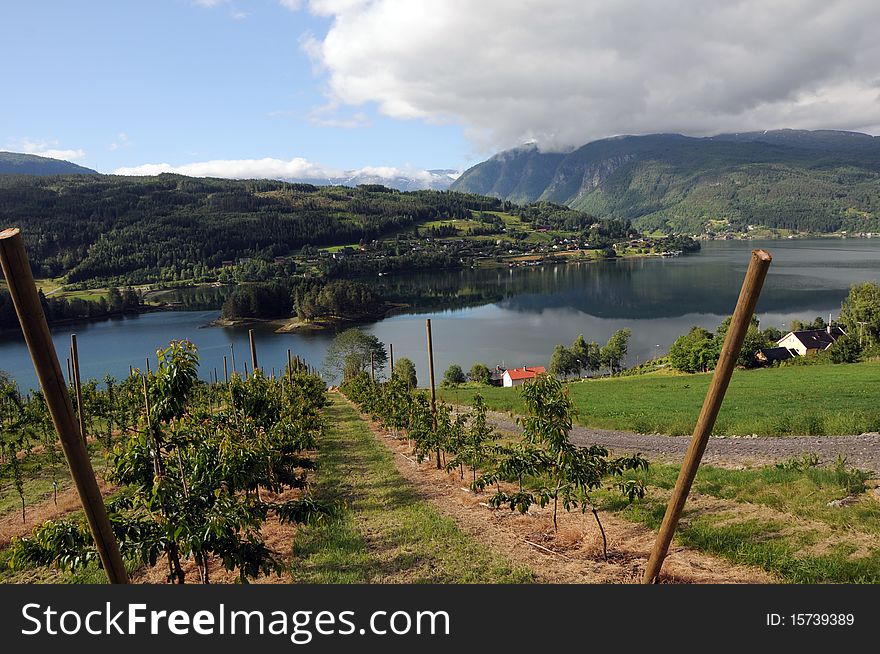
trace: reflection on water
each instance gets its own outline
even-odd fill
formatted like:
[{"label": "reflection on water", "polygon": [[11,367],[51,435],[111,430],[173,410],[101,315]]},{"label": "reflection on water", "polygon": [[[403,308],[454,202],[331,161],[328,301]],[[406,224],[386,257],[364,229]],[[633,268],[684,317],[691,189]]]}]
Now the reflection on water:
[{"label": "reflection on water", "polygon": [[[695,324],[713,329],[734,307],[752,247],[764,247],[775,256],[757,309],[763,325],[785,328],[792,319],[809,319],[837,311],[852,282],[880,279],[880,239],[706,243],[701,254],[672,259],[644,259],[591,264],[469,270],[380,278],[373,282],[412,306],[411,312],[363,327],[386,343],[394,343],[396,357],[409,356],[416,364],[421,382],[427,381],[424,318],[432,317],[437,375],[453,362],[469,367],[474,361],[511,365],[545,364],[554,345],[583,333],[588,340],[604,341],[616,328],[632,328],[630,364],[666,351],[673,340]],[[205,378],[215,366],[222,377],[223,354],[230,355],[233,343],[239,370],[248,357],[247,328],[200,328],[217,316],[217,309],[158,313],[56,329],[56,346],[64,364],[70,333],[77,332],[84,377],[121,376],[171,339],[187,337],[199,346]],[[268,369],[285,365],[287,348],[319,367],[332,334],[274,334],[267,325],[257,328],[260,363]],[[0,341],[0,368],[10,372],[25,389],[37,384],[23,341],[16,337]],[[218,307],[228,289],[190,289],[178,292],[174,298],[190,308]]]}]

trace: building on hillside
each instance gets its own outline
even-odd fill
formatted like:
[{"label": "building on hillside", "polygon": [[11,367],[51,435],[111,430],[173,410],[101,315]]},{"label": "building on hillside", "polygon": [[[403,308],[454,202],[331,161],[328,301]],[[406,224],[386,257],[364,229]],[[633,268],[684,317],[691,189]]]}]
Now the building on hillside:
[{"label": "building on hillside", "polygon": [[775,362],[779,362],[798,356],[798,352],[792,349],[776,346],[778,347],[765,348],[759,349],[755,354],[756,360],[763,364],[771,364]]},{"label": "building on hillside", "polygon": [[800,356],[814,354],[828,349],[845,333],[840,327],[829,325],[824,329],[802,330],[790,332],[777,342],[777,346],[793,350]]},{"label": "building on hillside", "polygon": [[527,367],[510,369],[504,370],[502,381],[502,386],[507,387],[516,387],[521,386],[527,381],[534,379],[539,375],[546,374],[546,369],[540,365],[536,367]]}]

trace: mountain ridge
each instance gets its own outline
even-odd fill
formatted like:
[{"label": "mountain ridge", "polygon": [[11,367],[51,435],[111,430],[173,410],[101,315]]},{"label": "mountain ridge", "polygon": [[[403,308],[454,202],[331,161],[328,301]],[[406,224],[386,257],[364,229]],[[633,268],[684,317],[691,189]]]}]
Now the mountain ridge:
[{"label": "mountain ridge", "polygon": [[65,160],[24,153],[20,153],[5,151],[0,151],[0,174],[49,176],[50,175],[73,174],[100,174],[96,171]]},{"label": "mountain ridge", "polygon": [[854,231],[880,231],[880,138],[863,133],[828,130],[770,130],[761,132],[727,133],[709,137],[691,137],[678,134],[623,135],[597,140],[563,153],[543,152],[533,145],[507,150],[465,171],[449,188],[519,202],[549,201],[606,217],[629,219],[641,229],[693,234],[708,233],[723,225],[736,232],[758,225],[781,230],[821,232]]}]

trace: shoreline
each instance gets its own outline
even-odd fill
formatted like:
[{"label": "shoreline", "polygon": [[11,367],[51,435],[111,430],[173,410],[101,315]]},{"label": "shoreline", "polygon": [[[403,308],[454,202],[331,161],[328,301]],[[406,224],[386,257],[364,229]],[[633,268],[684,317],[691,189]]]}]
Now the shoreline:
[{"label": "shoreline", "polygon": [[239,327],[254,324],[262,324],[274,326],[274,333],[283,334],[309,332],[320,332],[379,321],[397,314],[412,306],[404,303],[394,303],[386,302],[383,311],[368,315],[359,316],[355,318],[331,317],[321,317],[308,321],[303,321],[296,316],[288,317],[258,318],[254,317],[230,318],[219,317],[209,323],[204,327]]}]

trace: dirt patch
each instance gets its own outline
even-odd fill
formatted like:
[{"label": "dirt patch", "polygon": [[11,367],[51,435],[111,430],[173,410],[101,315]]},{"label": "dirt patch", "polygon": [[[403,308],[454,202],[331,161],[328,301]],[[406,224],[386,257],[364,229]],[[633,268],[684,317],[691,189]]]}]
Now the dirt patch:
[{"label": "dirt patch", "polygon": [[[540,581],[550,583],[639,583],[656,535],[651,530],[613,515],[600,514],[608,539],[609,561],[603,561],[601,534],[592,514],[559,512],[559,532],[553,530],[552,509],[534,507],[525,515],[505,509],[493,510],[487,504],[488,493],[476,494],[467,489],[467,480],[461,480],[458,474],[437,470],[432,462],[416,463],[406,442],[394,438],[384,429],[364,417],[379,440],[393,452],[398,469],[413,486],[442,513],[454,519],[463,531],[511,560],[528,566]],[[672,547],[664,565],[661,583],[774,583],[776,579],[761,570],[731,564],[723,560],[682,547]]]},{"label": "dirt patch", "polygon": [[[252,584],[281,584],[292,583],[288,564],[292,557],[292,546],[298,528],[293,524],[282,524],[276,519],[270,517],[261,527],[260,532],[267,546],[273,553],[278,561],[282,563],[283,569],[281,574],[270,574],[247,580]],[[154,584],[167,583],[169,571],[167,557],[162,557],[153,568],[142,568],[132,576],[131,583]],[[208,576],[210,584],[232,584],[240,582],[237,572],[226,570],[219,558],[213,556],[209,562]],[[202,582],[198,569],[193,558],[181,561],[186,584],[198,584]],[[265,501],[282,502],[293,500],[301,497],[301,490],[289,489],[279,494],[262,491],[262,497]]]},{"label": "dirt patch", "polygon": [[[69,487],[58,492],[57,503],[51,498],[31,506],[26,506],[25,515],[26,519],[23,523],[20,511],[13,511],[0,517],[0,548],[7,547],[13,537],[23,537],[31,534],[34,528],[49,520],[55,520],[82,509],[79,497],[75,488]],[[105,497],[114,491],[116,487],[99,478],[98,483],[101,492]]]}]

